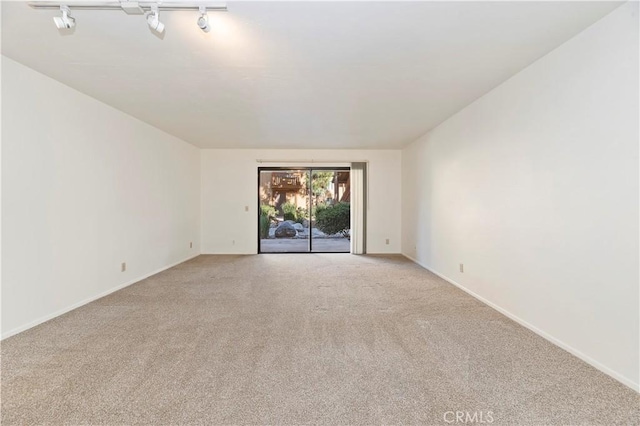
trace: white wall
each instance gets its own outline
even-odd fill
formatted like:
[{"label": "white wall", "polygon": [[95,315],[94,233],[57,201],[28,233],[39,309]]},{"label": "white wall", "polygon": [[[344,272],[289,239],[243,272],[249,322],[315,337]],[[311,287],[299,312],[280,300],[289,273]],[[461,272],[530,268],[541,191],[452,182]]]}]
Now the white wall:
[{"label": "white wall", "polygon": [[[300,166],[313,159],[315,165],[345,166],[354,161],[369,161],[369,207],[367,213],[367,253],[400,253],[400,178],[401,154],[399,150],[234,150],[212,149],[202,151],[202,183],[202,253],[226,253],[249,254],[257,253],[257,211],[258,207],[257,182],[257,167],[281,166],[292,167],[294,163],[269,163],[259,164],[256,160],[299,161]],[[245,206],[249,206],[249,211],[245,212]],[[385,239],[391,240],[387,246]]]},{"label": "white wall", "polygon": [[[2,56],[2,229],[2,333],[5,337],[199,253],[200,193],[199,149]],[[127,272],[120,272],[121,261],[127,263]]]},{"label": "white wall", "polygon": [[[639,149],[638,64],[638,3],[624,5],[431,131],[402,152],[403,253],[534,328],[540,333],[632,387],[638,389],[639,365],[639,210],[638,153]],[[464,273],[459,272],[459,263],[464,263]]]}]

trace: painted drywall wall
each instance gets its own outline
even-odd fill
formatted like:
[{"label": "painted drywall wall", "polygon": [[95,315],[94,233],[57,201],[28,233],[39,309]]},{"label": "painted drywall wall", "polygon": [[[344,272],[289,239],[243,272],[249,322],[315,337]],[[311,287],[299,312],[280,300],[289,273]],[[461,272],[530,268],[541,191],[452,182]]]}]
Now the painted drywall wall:
[{"label": "painted drywall wall", "polygon": [[[9,59],[2,56],[2,225],[2,336],[6,337],[199,253],[200,175],[199,150],[192,146]],[[121,272],[121,262],[127,262],[127,271]]]},{"label": "painted drywall wall", "polygon": [[403,253],[502,310],[631,387],[638,389],[640,357],[638,239],[639,196],[638,135],[638,2],[624,5],[402,150]]},{"label": "painted drywall wall", "polygon": [[[257,254],[257,196],[257,170],[259,166],[274,166],[313,165],[344,166],[357,161],[368,161],[368,171],[367,248],[367,253],[400,253],[400,178],[401,154],[399,150],[234,150],[212,149],[201,151],[202,189],[202,252],[213,254]],[[268,162],[260,164],[256,160],[287,161],[283,163]]]}]

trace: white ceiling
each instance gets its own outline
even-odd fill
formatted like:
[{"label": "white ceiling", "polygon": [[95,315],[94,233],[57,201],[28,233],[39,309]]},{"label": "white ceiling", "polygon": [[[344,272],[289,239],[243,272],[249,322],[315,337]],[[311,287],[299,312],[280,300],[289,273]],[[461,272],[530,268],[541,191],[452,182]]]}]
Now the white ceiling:
[{"label": "white ceiling", "polygon": [[207,35],[196,27],[197,12],[163,12],[160,19],[166,23],[166,34],[162,40],[151,33],[142,16],[131,16],[119,11],[76,10],[77,27],[72,35],[61,35],[51,21],[56,11],[32,9],[22,2],[2,4],[2,52],[7,56],[197,146],[205,148],[398,148],[412,141],[621,4],[605,2],[228,2],[228,13],[209,13],[214,28]]}]

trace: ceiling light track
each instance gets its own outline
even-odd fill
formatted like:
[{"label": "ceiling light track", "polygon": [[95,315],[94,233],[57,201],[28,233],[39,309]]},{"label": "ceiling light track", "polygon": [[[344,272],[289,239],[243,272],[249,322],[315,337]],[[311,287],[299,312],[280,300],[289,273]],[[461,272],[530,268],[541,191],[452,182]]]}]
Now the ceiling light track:
[{"label": "ceiling light track", "polygon": [[123,10],[128,13],[134,12],[140,10],[137,14],[141,14],[151,11],[156,5],[159,11],[200,11],[202,7],[207,11],[227,11],[227,7],[225,2],[206,1],[164,1],[160,2],[156,1],[61,1],[32,1],[27,3],[33,8],[38,9],[60,9],[61,6],[65,6],[71,9],[82,10]]},{"label": "ceiling light track", "polygon": [[66,1],[62,3],[55,1],[34,1],[27,3],[34,9],[59,9],[62,16],[53,18],[56,27],[60,30],[68,30],[75,27],[75,20],[71,15],[71,9],[104,10],[121,10],[130,15],[144,15],[150,29],[159,34],[164,33],[165,26],[160,20],[159,11],[185,11],[197,10],[200,14],[196,24],[203,32],[208,33],[211,28],[208,16],[208,11],[228,11],[225,3],[207,1],[155,2],[122,0],[104,2],[88,1]]}]

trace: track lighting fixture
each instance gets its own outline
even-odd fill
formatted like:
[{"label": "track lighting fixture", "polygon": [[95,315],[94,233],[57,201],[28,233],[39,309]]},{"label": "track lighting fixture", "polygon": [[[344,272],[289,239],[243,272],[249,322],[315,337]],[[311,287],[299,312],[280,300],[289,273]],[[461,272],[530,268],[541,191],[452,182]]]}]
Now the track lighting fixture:
[{"label": "track lighting fixture", "polygon": [[71,13],[69,7],[65,5],[60,5],[61,16],[53,18],[55,24],[58,29],[69,29],[75,27],[75,19],[69,14]]},{"label": "track lighting fixture", "polygon": [[208,20],[207,10],[205,6],[200,6],[199,8],[200,16],[197,21],[198,26],[203,32],[207,33],[209,32],[211,28],[209,24],[209,18]]},{"label": "track lighting fixture", "polygon": [[164,32],[165,26],[159,19],[159,11],[172,11],[197,10],[200,15],[197,20],[197,25],[203,32],[208,33],[211,29],[208,15],[208,11],[228,11],[225,1],[207,0],[101,0],[62,0],[65,4],[61,4],[59,0],[41,0],[27,2],[33,9],[60,9],[62,16],[53,18],[57,29],[69,29],[75,27],[75,18],[71,16],[70,8],[86,10],[121,10],[130,15],[144,15],[150,28],[159,34]]},{"label": "track lighting fixture", "polygon": [[152,30],[160,34],[164,32],[165,27],[163,23],[159,19],[159,11],[157,5],[152,5],[150,11],[146,13],[146,19],[149,26]]}]

